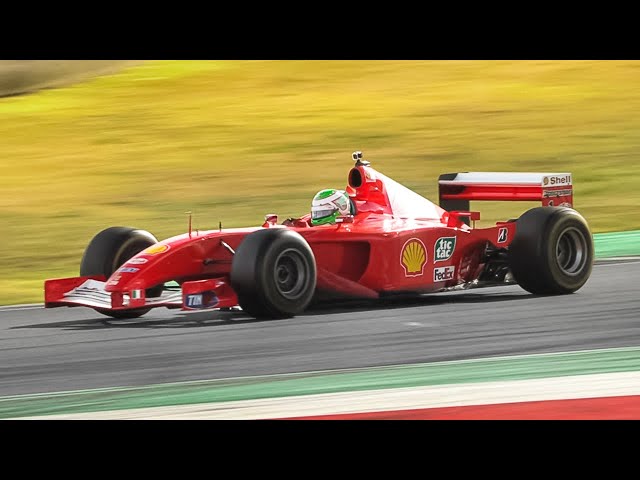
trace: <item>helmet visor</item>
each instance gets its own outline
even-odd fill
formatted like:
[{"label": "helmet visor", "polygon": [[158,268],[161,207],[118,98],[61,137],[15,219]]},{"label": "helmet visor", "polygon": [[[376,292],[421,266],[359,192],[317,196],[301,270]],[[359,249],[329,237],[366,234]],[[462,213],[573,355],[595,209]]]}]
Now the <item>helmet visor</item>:
[{"label": "helmet visor", "polygon": [[320,219],[331,216],[335,214],[337,210],[336,208],[328,208],[325,206],[317,208],[312,208],[311,217],[311,218],[315,220]]}]

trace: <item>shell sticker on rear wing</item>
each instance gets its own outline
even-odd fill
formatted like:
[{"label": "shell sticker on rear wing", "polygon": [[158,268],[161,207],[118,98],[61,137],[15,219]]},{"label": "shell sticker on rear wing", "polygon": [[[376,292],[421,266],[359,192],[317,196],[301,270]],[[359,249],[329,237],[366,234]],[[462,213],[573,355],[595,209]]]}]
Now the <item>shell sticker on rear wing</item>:
[{"label": "shell sticker on rear wing", "polygon": [[572,177],[571,173],[529,173],[507,172],[463,172],[439,175],[439,205],[447,211],[460,210],[470,210],[469,202],[473,200],[486,201],[540,201],[543,206],[564,206],[573,207],[573,200]]}]

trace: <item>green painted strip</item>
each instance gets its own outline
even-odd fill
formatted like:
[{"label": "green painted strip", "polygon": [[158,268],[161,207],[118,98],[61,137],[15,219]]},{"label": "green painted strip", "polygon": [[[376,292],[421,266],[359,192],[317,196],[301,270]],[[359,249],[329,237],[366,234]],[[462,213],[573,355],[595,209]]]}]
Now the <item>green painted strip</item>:
[{"label": "green painted strip", "polygon": [[640,255],[640,230],[633,231],[593,234],[594,241],[595,253],[596,258],[601,258],[621,256],[631,256]]},{"label": "green painted strip", "polygon": [[629,371],[640,371],[640,347],[551,354],[479,359],[466,361],[444,362],[393,367],[382,367],[346,372],[340,371],[203,381],[154,386],[91,390],[53,394],[48,396],[38,395],[17,396],[0,398],[0,418],[6,418],[58,414],[77,413],[229,401],[392,388],[514,380]]}]

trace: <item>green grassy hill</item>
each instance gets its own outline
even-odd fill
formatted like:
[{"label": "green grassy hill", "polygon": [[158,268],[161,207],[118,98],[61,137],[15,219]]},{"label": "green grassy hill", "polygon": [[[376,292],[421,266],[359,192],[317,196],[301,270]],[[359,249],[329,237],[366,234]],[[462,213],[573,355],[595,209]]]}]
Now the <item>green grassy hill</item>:
[{"label": "green grassy hill", "polygon": [[[159,61],[146,63],[65,88],[0,99],[0,241],[0,304],[42,301],[42,284],[45,278],[77,275],[82,251],[95,233],[110,225],[129,225],[147,229],[161,239],[187,230],[186,210],[195,212],[194,225],[203,228],[258,225],[266,212],[276,212],[283,217],[305,213],[315,192],[326,187],[344,187],[352,150],[362,150],[374,167],[435,201],[439,173],[474,170],[494,171],[568,171],[574,174],[576,208],[585,215],[595,232],[640,228],[640,61]],[[517,214],[536,203],[476,203],[483,215],[482,226]]]}]

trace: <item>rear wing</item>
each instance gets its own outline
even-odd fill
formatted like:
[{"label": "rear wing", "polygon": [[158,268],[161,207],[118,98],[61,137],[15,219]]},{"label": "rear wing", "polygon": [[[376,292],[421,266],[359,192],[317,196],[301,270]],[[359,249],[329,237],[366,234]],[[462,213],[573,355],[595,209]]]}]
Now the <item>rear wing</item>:
[{"label": "rear wing", "polygon": [[448,211],[469,211],[471,200],[500,201],[541,201],[542,206],[564,206],[573,207],[572,173],[522,173],[500,172],[464,172],[443,174],[439,178],[439,203],[442,208]]}]

